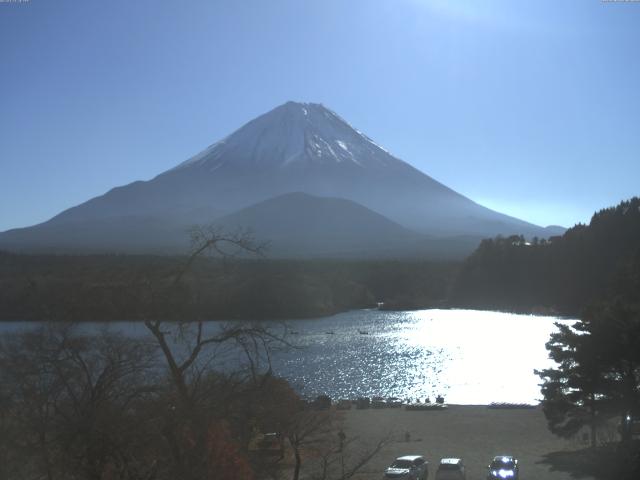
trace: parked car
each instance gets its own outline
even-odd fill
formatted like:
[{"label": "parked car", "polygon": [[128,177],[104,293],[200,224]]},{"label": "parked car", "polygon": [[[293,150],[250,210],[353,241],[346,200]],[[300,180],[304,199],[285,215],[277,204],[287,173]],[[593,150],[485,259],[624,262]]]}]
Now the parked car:
[{"label": "parked car", "polygon": [[518,460],[512,456],[503,455],[494,457],[488,468],[487,480],[517,480],[519,477],[519,473]]},{"label": "parked car", "polygon": [[435,477],[436,480],[465,480],[466,476],[464,463],[461,458],[441,458]]},{"label": "parked car", "polygon": [[428,463],[423,456],[415,455],[409,455],[396,458],[396,460],[385,470],[384,477],[386,479],[428,480]]}]

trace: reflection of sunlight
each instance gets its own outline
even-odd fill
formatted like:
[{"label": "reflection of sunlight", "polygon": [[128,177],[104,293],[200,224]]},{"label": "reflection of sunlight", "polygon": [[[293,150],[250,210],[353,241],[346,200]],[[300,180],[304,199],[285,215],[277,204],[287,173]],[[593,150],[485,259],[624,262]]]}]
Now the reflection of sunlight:
[{"label": "reflection of sunlight", "polygon": [[532,398],[539,398],[538,379],[532,369],[546,367],[551,361],[540,362],[547,357],[545,345],[553,328],[549,318],[483,311],[445,310],[430,310],[412,313],[415,323],[407,326],[402,335],[406,344],[426,349],[440,348],[449,353],[449,358],[443,361],[440,380],[451,387],[448,400],[454,403],[466,403],[470,397],[478,402],[487,403],[494,401],[515,402],[530,402]]},{"label": "reflection of sunlight", "polygon": [[410,312],[389,312],[374,310],[360,310],[317,319],[296,322],[296,342],[302,349],[273,355],[273,371],[289,379],[306,396],[311,398],[322,393],[338,398],[356,398],[360,396],[376,396],[434,400],[441,393],[449,403],[482,404],[494,402],[533,403],[540,398],[539,379],[532,371],[550,365],[545,346],[554,327],[554,318],[468,310],[429,310]]},{"label": "reflection of sunlight", "polygon": [[[299,333],[291,339],[298,348],[273,351],[272,362],[273,372],[286,378],[304,395],[313,398],[320,394],[328,394],[334,398],[350,398],[378,396],[434,400],[436,395],[443,394],[447,403],[470,404],[485,404],[494,402],[533,403],[541,397],[539,386],[540,380],[532,371],[552,365],[544,346],[554,328],[555,318],[473,310],[429,310],[410,312],[388,312],[376,310],[358,310],[322,318],[296,321],[295,328]],[[107,327],[112,331],[143,338],[149,334],[142,324],[135,322],[113,322],[106,325],[88,322],[81,325],[82,330],[90,332]],[[218,353],[221,364],[237,369],[238,350]],[[6,332],[25,327],[24,323],[14,324],[8,322],[0,325],[0,330]],[[209,322],[206,330],[221,328],[220,322]],[[576,320],[565,320],[561,322],[572,324]]]}]

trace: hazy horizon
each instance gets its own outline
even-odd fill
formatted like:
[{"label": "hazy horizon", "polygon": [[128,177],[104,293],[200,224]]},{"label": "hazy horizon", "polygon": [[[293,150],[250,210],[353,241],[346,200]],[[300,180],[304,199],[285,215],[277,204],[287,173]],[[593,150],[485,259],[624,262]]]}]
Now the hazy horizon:
[{"label": "hazy horizon", "polygon": [[154,177],[236,130],[246,122],[288,100],[323,103],[401,159],[480,204],[541,226],[588,222],[593,212],[639,194],[640,98],[635,92],[640,79],[636,47],[640,42],[640,5],[627,2],[598,2],[575,4],[494,1],[483,4],[429,0],[327,2],[192,2],[188,5],[165,2],[30,2],[0,3],[0,53],[6,74],[0,79],[0,98],[4,114],[0,119],[0,156],[4,173],[0,179],[0,231],[42,222],[64,210],[121,185]]}]

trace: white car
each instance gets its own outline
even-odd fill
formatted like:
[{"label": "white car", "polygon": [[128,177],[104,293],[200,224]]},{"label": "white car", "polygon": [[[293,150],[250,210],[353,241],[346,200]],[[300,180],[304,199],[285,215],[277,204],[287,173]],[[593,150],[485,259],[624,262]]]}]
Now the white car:
[{"label": "white car", "polygon": [[427,480],[428,476],[428,463],[423,456],[415,455],[409,455],[396,458],[396,459],[385,471],[383,479],[423,480]]},{"label": "white car", "polygon": [[435,477],[436,480],[465,480],[466,476],[464,463],[461,458],[441,458]]}]

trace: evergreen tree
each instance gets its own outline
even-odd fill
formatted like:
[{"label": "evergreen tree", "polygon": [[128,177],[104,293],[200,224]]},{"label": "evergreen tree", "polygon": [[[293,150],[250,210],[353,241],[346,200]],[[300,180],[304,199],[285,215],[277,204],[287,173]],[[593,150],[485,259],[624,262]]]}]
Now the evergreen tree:
[{"label": "evergreen tree", "polygon": [[[552,237],[547,241],[527,242],[520,236],[500,237],[482,241],[478,248],[462,265],[452,288],[451,300],[454,305],[477,308],[529,311],[550,311],[573,316],[581,313],[585,306],[595,301],[608,299],[626,292],[632,303],[638,303],[640,295],[640,197],[635,197],[614,207],[602,210],[594,214],[589,225],[577,225],[570,229],[561,237]],[[621,275],[636,281],[619,281]]]},{"label": "evergreen tree", "polygon": [[604,373],[596,351],[593,337],[584,331],[585,324],[579,322],[571,326],[556,323],[559,331],[553,334],[547,345],[550,358],[558,363],[558,367],[535,372],[543,379],[542,392],[544,398],[542,405],[551,432],[562,437],[571,437],[585,426],[589,428],[591,445],[596,447],[596,429],[607,403],[606,399],[601,393],[605,388]]},{"label": "evergreen tree", "polygon": [[[625,417],[629,414],[634,417],[640,416],[640,311],[621,299],[608,303],[604,303],[592,306],[585,312],[584,319],[585,328],[597,344],[599,350],[598,355],[603,368],[607,387],[603,394],[606,395],[614,411],[621,416],[621,423],[625,422]],[[628,441],[629,429],[623,429],[623,441]]]},{"label": "evergreen tree", "polygon": [[[622,299],[611,302],[594,305],[586,310],[582,320],[571,326],[556,324],[559,332],[553,333],[547,345],[550,356],[559,366],[535,372],[542,378],[543,408],[550,430],[559,436],[570,437],[586,426],[591,429],[591,445],[596,446],[596,429],[599,424],[615,416],[620,416],[622,421],[628,415],[640,415],[640,312]],[[623,441],[629,441],[628,436],[623,428]]]}]

